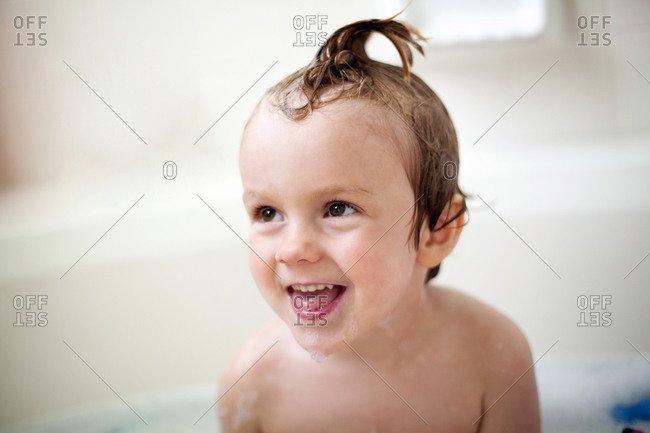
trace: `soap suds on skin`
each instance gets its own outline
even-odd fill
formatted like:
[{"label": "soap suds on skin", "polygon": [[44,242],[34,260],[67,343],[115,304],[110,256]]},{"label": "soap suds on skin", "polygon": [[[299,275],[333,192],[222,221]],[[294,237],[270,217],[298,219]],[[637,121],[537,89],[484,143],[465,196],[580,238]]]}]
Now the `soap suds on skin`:
[{"label": "soap suds on skin", "polygon": [[305,339],[305,343],[307,347],[313,346],[317,343],[319,338],[319,334],[318,330],[311,329],[307,327],[304,331]]},{"label": "soap suds on skin", "polygon": [[[266,374],[265,378],[267,382],[286,391],[292,390],[293,385],[289,383],[286,379],[283,378],[281,374]],[[276,361],[274,371],[283,371],[286,363],[284,359],[279,359],[281,360]]]},{"label": "soap suds on skin", "polygon": [[[316,346],[320,337],[319,330],[315,329],[310,329],[308,328],[304,330],[305,338],[305,344],[307,348]],[[307,349],[310,356],[315,362],[322,363],[328,356],[324,354],[317,351],[310,351]]]},{"label": "soap suds on skin", "polygon": [[236,403],[235,412],[232,417],[232,423],[234,430],[238,430],[249,420],[253,417],[254,413],[253,408],[256,401],[258,397],[258,392],[253,391],[246,393],[242,393],[238,398]]},{"label": "soap suds on skin", "polygon": [[328,356],[324,354],[316,351],[314,351],[310,353],[311,358],[315,361],[319,363],[322,363],[327,357]]}]

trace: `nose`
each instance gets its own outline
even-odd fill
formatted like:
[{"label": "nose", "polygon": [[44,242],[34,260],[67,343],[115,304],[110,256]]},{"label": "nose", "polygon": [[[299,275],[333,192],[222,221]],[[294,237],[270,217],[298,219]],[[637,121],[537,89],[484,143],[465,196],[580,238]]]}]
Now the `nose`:
[{"label": "nose", "polygon": [[322,252],[318,245],[316,230],[305,225],[295,225],[287,228],[283,236],[280,246],[276,252],[275,257],[277,263],[291,264],[306,263],[313,263],[318,261],[322,257]]}]

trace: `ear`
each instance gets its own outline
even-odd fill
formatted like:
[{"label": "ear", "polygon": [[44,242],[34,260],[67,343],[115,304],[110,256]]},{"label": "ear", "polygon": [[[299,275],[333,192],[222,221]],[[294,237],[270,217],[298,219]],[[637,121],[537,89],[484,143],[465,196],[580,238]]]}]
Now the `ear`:
[{"label": "ear", "polygon": [[[433,230],[429,229],[426,224],[422,229],[416,258],[418,264],[426,268],[432,268],[439,265],[451,252],[455,246],[462,231],[465,221],[465,213],[463,210],[465,204],[463,196],[457,193],[452,200],[443,210]],[[457,214],[460,214],[457,218],[453,219]]]}]

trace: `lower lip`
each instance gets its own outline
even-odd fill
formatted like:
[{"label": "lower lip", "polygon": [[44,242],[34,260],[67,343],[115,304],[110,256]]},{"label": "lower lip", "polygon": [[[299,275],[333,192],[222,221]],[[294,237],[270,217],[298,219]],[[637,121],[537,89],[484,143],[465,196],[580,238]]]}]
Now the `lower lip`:
[{"label": "lower lip", "polygon": [[318,310],[314,310],[300,309],[296,308],[292,300],[291,292],[288,290],[288,296],[291,307],[296,314],[307,321],[319,320],[325,318],[334,311],[340,302],[347,289],[345,286],[341,286],[342,288],[340,292],[336,298],[332,301]]}]

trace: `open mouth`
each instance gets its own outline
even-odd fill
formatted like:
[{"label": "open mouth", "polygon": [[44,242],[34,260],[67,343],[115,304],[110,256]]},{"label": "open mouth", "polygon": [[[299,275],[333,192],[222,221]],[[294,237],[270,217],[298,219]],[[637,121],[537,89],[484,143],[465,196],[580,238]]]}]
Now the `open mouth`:
[{"label": "open mouth", "polygon": [[340,301],[346,290],[346,286],[331,284],[295,284],[287,287],[290,303],[293,310],[298,314],[304,317],[316,315],[320,316],[326,314],[331,313]]}]

